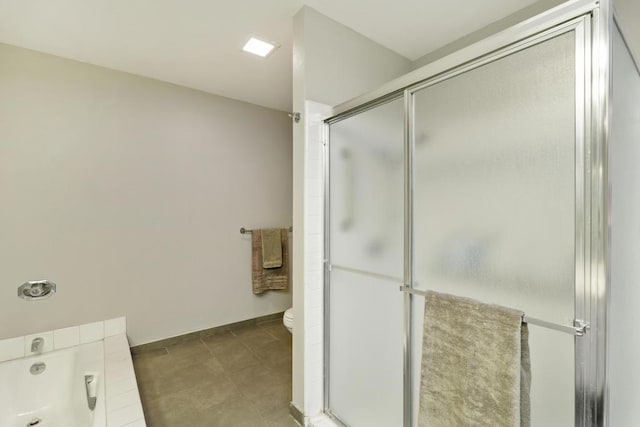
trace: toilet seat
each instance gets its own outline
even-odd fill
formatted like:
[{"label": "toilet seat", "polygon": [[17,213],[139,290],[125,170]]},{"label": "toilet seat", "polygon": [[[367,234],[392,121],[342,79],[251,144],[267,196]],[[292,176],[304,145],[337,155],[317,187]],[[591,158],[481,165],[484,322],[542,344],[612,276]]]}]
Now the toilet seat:
[{"label": "toilet seat", "polygon": [[290,333],[292,333],[293,323],[293,308],[289,308],[284,312],[283,319],[283,324],[287,329]]}]

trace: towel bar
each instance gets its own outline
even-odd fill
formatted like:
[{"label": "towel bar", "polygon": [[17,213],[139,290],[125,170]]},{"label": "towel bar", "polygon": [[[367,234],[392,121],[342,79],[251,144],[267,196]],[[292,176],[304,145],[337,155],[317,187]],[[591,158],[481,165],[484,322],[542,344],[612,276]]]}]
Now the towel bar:
[{"label": "towel bar", "polygon": [[[586,322],[579,320],[574,320],[574,326],[558,324],[535,318],[523,314],[522,318],[522,322],[525,323],[543,327],[578,336],[584,336],[589,327],[589,326]],[[407,286],[400,286],[401,291],[420,296],[426,296],[426,292],[421,290],[414,289]]]},{"label": "towel bar", "polygon": [[[242,234],[251,233],[255,230],[251,229],[247,229],[243,227],[240,228],[240,233]],[[288,226],[288,231],[291,232],[292,232],[292,226],[290,226],[289,228]]]}]

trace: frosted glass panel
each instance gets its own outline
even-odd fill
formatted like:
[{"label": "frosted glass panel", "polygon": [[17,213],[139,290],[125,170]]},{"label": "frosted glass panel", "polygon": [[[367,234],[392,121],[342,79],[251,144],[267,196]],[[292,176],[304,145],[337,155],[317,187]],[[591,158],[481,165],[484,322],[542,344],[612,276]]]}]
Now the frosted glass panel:
[{"label": "frosted glass panel", "polygon": [[399,278],[403,277],[403,203],[404,102],[399,99],[334,124],[330,128],[330,185],[331,263],[339,265]]},{"label": "frosted glass panel", "polygon": [[399,290],[397,284],[363,275],[333,269],[331,273],[330,292],[330,406],[332,412],[350,426],[402,426],[403,378],[403,327],[402,323],[403,295]]},{"label": "frosted glass panel", "polygon": [[[529,316],[570,325],[574,318],[575,148],[575,92],[574,34],[568,33],[422,90],[415,95],[415,143],[414,234],[416,287],[459,295],[522,310]],[[530,326],[533,380],[532,414],[534,426],[573,426],[574,380],[573,337],[558,332],[542,331]],[[420,360],[422,321],[420,306],[414,312],[414,360]]]},{"label": "frosted glass panel", "polygon": [[611,274],[609,318],[609,390],[610,404],[609,417],[611,426],[625,426],[638,425],[638,397],[640,393],[640,335],[636,329],[640,321],[640,311],[638,307],[640,300],[640,200],[640,78],[619,32],[615,30],[613,37],[613,111],[609,151],[611,188]]},{"label": "frosted glass panel", "polygon": [[532,316],[563,323],[574,318],[574,182],[575,178],[574,95],[574,36],[569,33],[418,92],[415,99],[416,116],[415,181],[415,268],[418,287],[458,294],[524,310]]}]

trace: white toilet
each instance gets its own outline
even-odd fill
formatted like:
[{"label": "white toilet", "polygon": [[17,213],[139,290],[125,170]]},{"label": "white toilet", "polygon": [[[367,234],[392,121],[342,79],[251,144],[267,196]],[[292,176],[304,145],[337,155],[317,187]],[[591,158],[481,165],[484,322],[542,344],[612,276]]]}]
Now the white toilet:
[{"label": "white toilet", "polygon": [[287,329],[290,333],[292,333],[293,323],[293,307],[291,307],[284,312],[283,319],[283,324]]}]

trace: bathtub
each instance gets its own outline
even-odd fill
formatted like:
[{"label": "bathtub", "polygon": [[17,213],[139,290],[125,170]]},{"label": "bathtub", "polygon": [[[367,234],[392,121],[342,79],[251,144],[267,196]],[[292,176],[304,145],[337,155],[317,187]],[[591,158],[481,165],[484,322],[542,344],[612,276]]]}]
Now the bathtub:
[{"label": "bathtub", "polygon": [[[38,355],[22,358],[0,363],[0,427],[23,427],[27,426],[42,427],[106,427],[105,406],[104,347],[103,340]],[[90,409],[87,389],[96,397],[94,409]],[[91,384],[86,384],[87,379]]]}]

